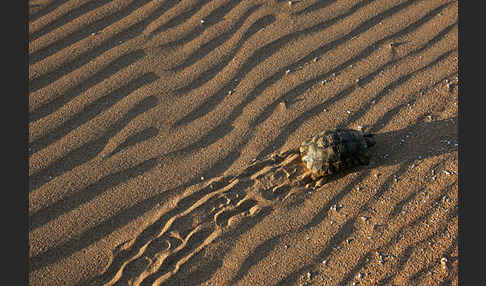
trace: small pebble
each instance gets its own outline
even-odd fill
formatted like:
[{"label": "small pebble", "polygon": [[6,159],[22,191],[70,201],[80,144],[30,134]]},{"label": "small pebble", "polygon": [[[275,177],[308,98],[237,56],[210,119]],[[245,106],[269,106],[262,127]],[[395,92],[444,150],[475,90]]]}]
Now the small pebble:
[{"label": "small pebble", "polygon": [[204,24],[206,22],[204,21],[206,20],[202,19],[200,20],[201,24]]},{"label": "small pebble", "polygon": [[447,175],[451,175],[453,173],[451,172],[446,170],[443,172]]},{"label": "small pebble", "polygon": [[201,176],[201,180],[204,180],[204,178],[205,177]]},{"label": "small pebble", "polygon": [[326,108],[324,108],[323,111],[326,112],[329,110]]},{"label": "small pebble", "polygon": [[444,270],[447,270],[447,261],[448,261],[446,257],[442,257],[440,263],[441,261],[441,265]]},{"label": "small pebble", "polygon": [[286,69],[286,74],[288,74],[292,71],[289,69],[287,71]]},{"label": "small pebble", "polygon": [[312,277],[312,273],[310,272],[308,272],[306,273],[307,279],[311,279]]},{"label": "small pebble", "polygon": [[319,59],[319,57],[316,57],[312,60],[315,62],[317,62]]},{"label": "small pebble", "polygon": [[351,114],[351,111],[348,110],[347,113],[350,114]]},{"label": "small pebble", "polygon": [[327,265],[328,263],[328,259],[326,259],[322,261],[322,263],[323,265]]},{"label": "small pebble", "polygon": [[376,102],[376,100],[372,100],[371,103],[371,104],[375,104]]}]

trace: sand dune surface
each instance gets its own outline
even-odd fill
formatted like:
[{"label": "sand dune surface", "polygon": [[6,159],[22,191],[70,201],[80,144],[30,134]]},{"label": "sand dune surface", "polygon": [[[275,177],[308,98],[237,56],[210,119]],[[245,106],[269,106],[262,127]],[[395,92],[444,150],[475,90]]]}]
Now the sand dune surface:
[{"label": "sand dune surface", "polygon": [[[458,37],[458,1],[420,0],[111,0],[42,0],[29,2],[28,37],[29,75],[29,285],[458,285]],[[305,171],[297,148],[304,139],[321,131],[338,127],[358,129],[375,134],[370,165],[356,167],[327,178],[324,184],[299,179]]]}]

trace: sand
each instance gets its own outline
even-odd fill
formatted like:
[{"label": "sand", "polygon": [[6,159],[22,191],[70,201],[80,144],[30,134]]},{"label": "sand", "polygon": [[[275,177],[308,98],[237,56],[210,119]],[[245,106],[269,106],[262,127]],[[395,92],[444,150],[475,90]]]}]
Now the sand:
[{"label": "sand", "polygon": [[[98,0],[40,0],[29,3],[29,285],[458,285],[458,1],[332,0],[259,1],[201,0]],[[298,175],[304,171],[296,150],[304,139],[322,130],[337,127],[353,128],[376,134],[371,163],[330,177],[325,184],[299,183]]]}]

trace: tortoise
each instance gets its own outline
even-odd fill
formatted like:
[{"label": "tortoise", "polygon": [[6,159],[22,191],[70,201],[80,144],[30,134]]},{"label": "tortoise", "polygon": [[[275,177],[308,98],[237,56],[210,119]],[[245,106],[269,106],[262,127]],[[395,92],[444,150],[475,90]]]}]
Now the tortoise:
[{"label": "tortoise", "polygon": [[301,178],[310,176],[313,180],[317,180],[353,167],[364,165],[368,165],[370,161],[370,157],[367,153],[367,149],[376,143],[373,139],[374,134],[365,134],[357,130],[341,128],[337,128],[323,131],[307,139],[301,143],[300,150],[301,158],[308,170]]}]

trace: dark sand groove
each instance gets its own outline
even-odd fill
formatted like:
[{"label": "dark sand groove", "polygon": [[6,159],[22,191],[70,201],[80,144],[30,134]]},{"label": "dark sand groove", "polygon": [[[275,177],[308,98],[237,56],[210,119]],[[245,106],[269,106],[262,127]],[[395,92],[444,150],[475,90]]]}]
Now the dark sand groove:
[{"label": "dark sand groove", "polygon": [[121,129],[138,115],[149,110],[157,105],[157,99],[154,97],[147,97],[125,114],[101,136],[71,151],[60,159],[55,161],[45,168],[31,175],[29,179],[29,182],[31,186],[31,191],[35,190],[56,177],[86,162],[94,157],[101,152],[108,141],[117,131]]},{"label": "dark sand groove", "polygon": [[69,22],[105,4],[108,3],[108,0],[103,0],[101,1],[89,1],[83,4],[72,10],[66,12],[66,13],[45,25],[40,29],[29,33],[29,41],[32,41],[57,28],[64,25]]},{"label": "dark sand groove", "polygon": [[[222,69],[226,67],[228,63],[232,60],[234,56],[239,50],[246,40],[259,30],[269,25],[275,21],[275,17],[271,15],[267,15],[259,19],[248,29],[228,55],[219,58],[218,62],[209,69],[199,75],[190,85],[176,89],[176,94],[183,95],[189,93],[189,92],[202,86],[216,77],[220,73]],[[222,99],[217,99],[225,95],[228,91],[236,86],[236,82],[232,83],[229,83],[218,92],[219,96],[216,96],[216,99],[207,98],[206,102],[210,101],[218,102]],[[211,46],[218,43],[212,42]],[[202,47],[202,51],[204,51],[204,47]],[[202,103],[207,105],[209,103]],[[180,123],[175,125],[180,125]],[[223,38],[224,41],[224,35]]]},{"label": "dark sand groove", "polygon": [[[68,1],[42,0],[29,2],[29,285],[352,285],[458,285],[458,194],[457,171],[458,133],[458,1],[418,0],[287,1],[245,0],[162,0]],[[337,126],[363,129],[376,134],[371,163],[330,177],[322,187],[297,179],[304,169],[296,152],[301,140],[315,132]]]},{"label": "dark sand groove", "polygon": [[[29,21],[34,22],[32,21],[36,21],[39,18],[44,16],[49,13],[53,11],[63,4],[69,0],[53,0],[49,1],[48,0],[46,4],[39,4],[31,3],[35,1],[30,0],[29,5]],[[31,9],[34,8],[36,9]]]},{"label": "dark sand groove", "polygon": [[[236,23],[233,24],[232,29],[220,35],[217,35],[217,39],[212,39],[208,41],[185,59],[183,63],[174,67],[170,70],[178,72],[192,65],[210,54],[211,52],[219,47],[229,40],[243,25],[246,21],[261,5],[255,5],[247,10]],[[240,39],[233,49],[231,49],[230,55],[234,55],[238,51],[242,44],[244,42],[252,35],[275,20],[271,15],[268,15],[256,20]],[[180,93],[186,93],[182,89]],[[190,35],[197,35],[195,32]],[[224,61],[227,65],[228,60]],[[230,57],[229,55],[224,58]]]},{"label": "dark sand groove", "polygon": [[[51,114],[57,110],[58,110],[68,102],[85,91],[113,75],[117,73],[117,72],[134,63],[146,54],[141,50],[136,50],[138,51],[131,52],[118,58],[101,70],[83,82],[67,91],[62,95],[32,111],[29,115],[29,122],[36,121]],[[61,70],[53,75],[51,74],[47,75],[48,78],[52,76],[60,78],[65,74],[66,70]],[[67,71],[76,69],[77,64],[72,62]],[[80,66],[90,61],[81,60]],[[31,84],[35,84],[34,80]],[[44,79],[38,79],[42,81]]]},{"label": "dark sand groove", "polygon": [[34,213],[29,216],[29,231],[33,230],[41,226],[63,214],[67,213],[82,204],[95,198],[99,194],[114,186],[115,186],[136,176],[148,171],[155,166],[156,160],[148,160],[136,166],[109,175],[96,182],[84,189],[79,191],[68,197],[62,199],[49,206]]},{"label": "dark sand groove", "polygon": [[79,41],[88,37],[93,33],[97,32],[129,15],[135,10],[141,7],[149,2],[149,0],[143,0],[139,1],[137,0],[125,7],[121,7],[122,9],[101,19],[100,19],[93,23],[90,23],[88,27],[83,27],[68,35],[66,37],[53,42],[29,54],[29,64],[32,65],[47,58],[52,55]]},{"label": "dark sand groove", "polygon": [[143,86],[157,80],[157,76],[152,73],[147,73],[133,80],[116,90],[96,100],[90,104],[85,106],[84,109],[70,118],[61,125],[44,136],[34,141],[30,144],[31,152],[35,153],[41,150],[47,146],[55,142],[73,130],[77,128],[111,107],[112,106],[135,90],[139,89]]}]

